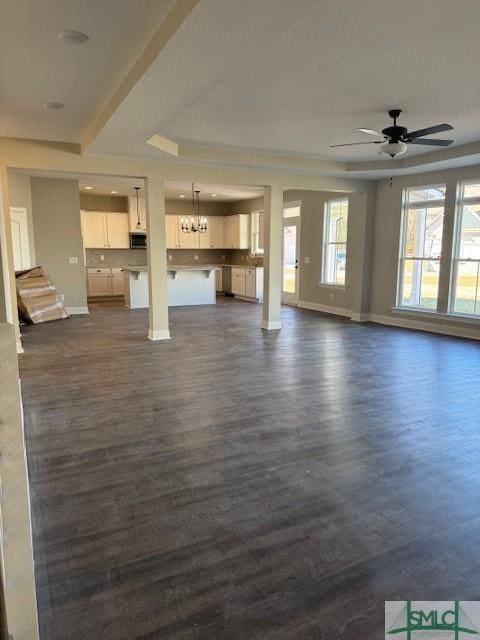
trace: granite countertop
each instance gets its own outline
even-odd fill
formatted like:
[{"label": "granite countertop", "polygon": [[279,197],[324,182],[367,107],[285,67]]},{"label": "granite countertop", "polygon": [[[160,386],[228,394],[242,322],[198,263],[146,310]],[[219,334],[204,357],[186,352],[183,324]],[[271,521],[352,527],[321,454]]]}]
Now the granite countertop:
[{"label": "granite countertop", "polygon": [[[167,271],[206,271],[217,270],[221,268],[220,266],[216,265],[175,265],[169,264],[167,267]],[[149,267],[141,265],[143,266],[125,266],[123,270],[136,273],[141,272],[147,272]]]}]

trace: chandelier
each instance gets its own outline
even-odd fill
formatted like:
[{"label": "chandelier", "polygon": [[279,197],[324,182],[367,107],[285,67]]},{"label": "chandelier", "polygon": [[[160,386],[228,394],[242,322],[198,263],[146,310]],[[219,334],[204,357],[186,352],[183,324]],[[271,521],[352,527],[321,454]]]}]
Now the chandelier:
[{"label": "chandelier", "polygon": [[199,197],[200,191],[194,189],[194,183],[192,183],[192,216],[181,216],[181,230],[185,233],[205,233],[207,230],[207,218],[200,215],[200,204]]}]

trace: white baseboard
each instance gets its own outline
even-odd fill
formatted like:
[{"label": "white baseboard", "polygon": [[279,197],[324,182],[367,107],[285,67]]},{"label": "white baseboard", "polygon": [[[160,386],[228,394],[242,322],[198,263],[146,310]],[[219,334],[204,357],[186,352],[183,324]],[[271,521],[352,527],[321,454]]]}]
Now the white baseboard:
[{"label": "white baseboard", "polygon": [[89,314],[89,311],[88,306],[80,306],[76,307],[66,307],[66,312],[70,315],[74,315]]},{"label": "white baseboard", "polygon": [[369,321],[370,318],[369,314],[363,314],[351,312],[351,320],[355,322],[360,322],[360,323]]},{"label": "white baseboard", "polygon": [[298,301],[298,307],[306,309],[318,311],[335,315],[339,315],[345,317],[351,318],[352,314],[351,310],[343,308],[335,307],[327,305],[302,301]]},{"label": "white baseboard", "polygon": [[261,328],[265,330],[280,330],[281,328],[281,322],[280,320],[276,321],[268,321],[262,320],[260,324]]},{"label": "white baseboard", "polygon": [[155,330],[153,331],[149,330],[148,333],[148,339],[152,341],[154,341],[167,340],[171,338],[170,331],[168,330]]},{"label": "white baseboard", "polygon": [[453,326],[443,325],[431,322],[413,320],[406,318],[386,316],[375,314],[369,314],[368,320],[375,323],[402,328],[423,331],[456,337],[480,340],[480,332],[473,329]]}]

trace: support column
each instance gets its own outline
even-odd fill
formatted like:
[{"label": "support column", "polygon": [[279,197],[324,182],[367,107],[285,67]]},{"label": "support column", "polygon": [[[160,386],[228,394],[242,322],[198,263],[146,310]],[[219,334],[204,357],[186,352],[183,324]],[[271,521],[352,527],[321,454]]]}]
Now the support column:
[{"label": "support column", "polygon": [[264,187],[264,241],[265,245],[264,252],[264,291],[263,314],[261,325],[261,329],[272,330],[281,329],[281,294],[282,272],[282,244],[283,222],[283,191],[279,186],[269,185]]},{"label": "support column", "polygon": [[168,320],[168,305],[166,247],[164,180],[151,176],[145,179],[145,197],[147,229],[147,251],[149,286],[149,323],[148,338],[153,341],[169,339],[170,335]]},{"label": "support column", "polygon": [[0,258],[2,262],[3,288],[3,294],[5,310],[0,313],[0,317],[5,316],[5,320],[14,326],[17,353],[23,353],[18,318],[15,275],[13,256],[13,249],[10,214],[10,205],[8,183],[8,174],[6,166],[0,166]]}]

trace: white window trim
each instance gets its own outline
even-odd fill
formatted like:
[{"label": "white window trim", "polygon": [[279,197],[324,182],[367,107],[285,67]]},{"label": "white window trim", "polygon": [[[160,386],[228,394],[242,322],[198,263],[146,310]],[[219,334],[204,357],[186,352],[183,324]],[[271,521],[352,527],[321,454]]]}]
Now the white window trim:
[{"label": "white window trim", "polygon": [[427,208],[443,207],[443,226],[445,223],[446,193],[443,199],[433,199],[410,203],[408,200],[408,192],[414,190],[430,189],[437,187],[444,187],[446,192],[446,183],[440,183],[436,184],[430,184],[411,187],[405,187],[402,194],[401,215],[401,222],[398,252],[397,280],[396,295],[396,305],[390,309],[401,310],[405,309],[411,312],[414,310],[423,313],[428,313],[439,314],[438,310],[439,298],[437,293],[437,308],[434,310],[419,306],[417,307],[401,305],[403,275],[405,260],[434,261],[438,261],[440,269],[442,262],[442,255],[438,258],[424,258],[415,256],[408,258],[404,256],[404,241],[406,232],[407,220],[406,209],[423,209]]},{"label": "white window trim", "polygon": [[449,287],[448,308],[447,315],[468,319],[476,319],[480,323],[480,314],[464,314],[454,310],[455,304],[458,266],[460,262],[475,262],[480,268],[480,259],[459,259],[461,239],[461,231],[463,219],[463,209],[464,205],[480,204],[480,196],[469,197],[465,198],[464,195],[465,186],[469,184],[480,184],[480,179],[473,179],[471,180],[461,181],[457,183],[457,195],[455,205],[454,230],[452,251],[451,254],[451,269]]},{"label": "white window trim", "polygon": [[261,210],[255,210],[250,212],[250,218],[251,240],[250,244],[251,246],[251,255],[257,257],[264,257],[264,248],[259,248],[258,246],[259,232],[258,234],[254,232],[254,219],[256,215],[263,214],[264,216],[264,210],[260,209]]},{"label": "white window trim", "polygon": [[[348,254],[348,231],[349,223],[348,219],[350,202],[349,203],[349,198],[344,196],[345,197],[332,198],[327,200],[324,205],[323,225],[322,244],[322,250],[321,271],[319,285],[326,288],[331,288],[343,290],[347,288],[347,276]],[[347,201],[347,236],[345,242],[328,242],[327,222],[329,218],[329,214],[330,204],[334,202],[344,202]],[[326,249],[327,245],[345,245],[346,266],[345,271],[345,282],[342,284],[337,283],[326,280],[326,276],[327,268],[326,263],[327,257],[327,253]]]}]

